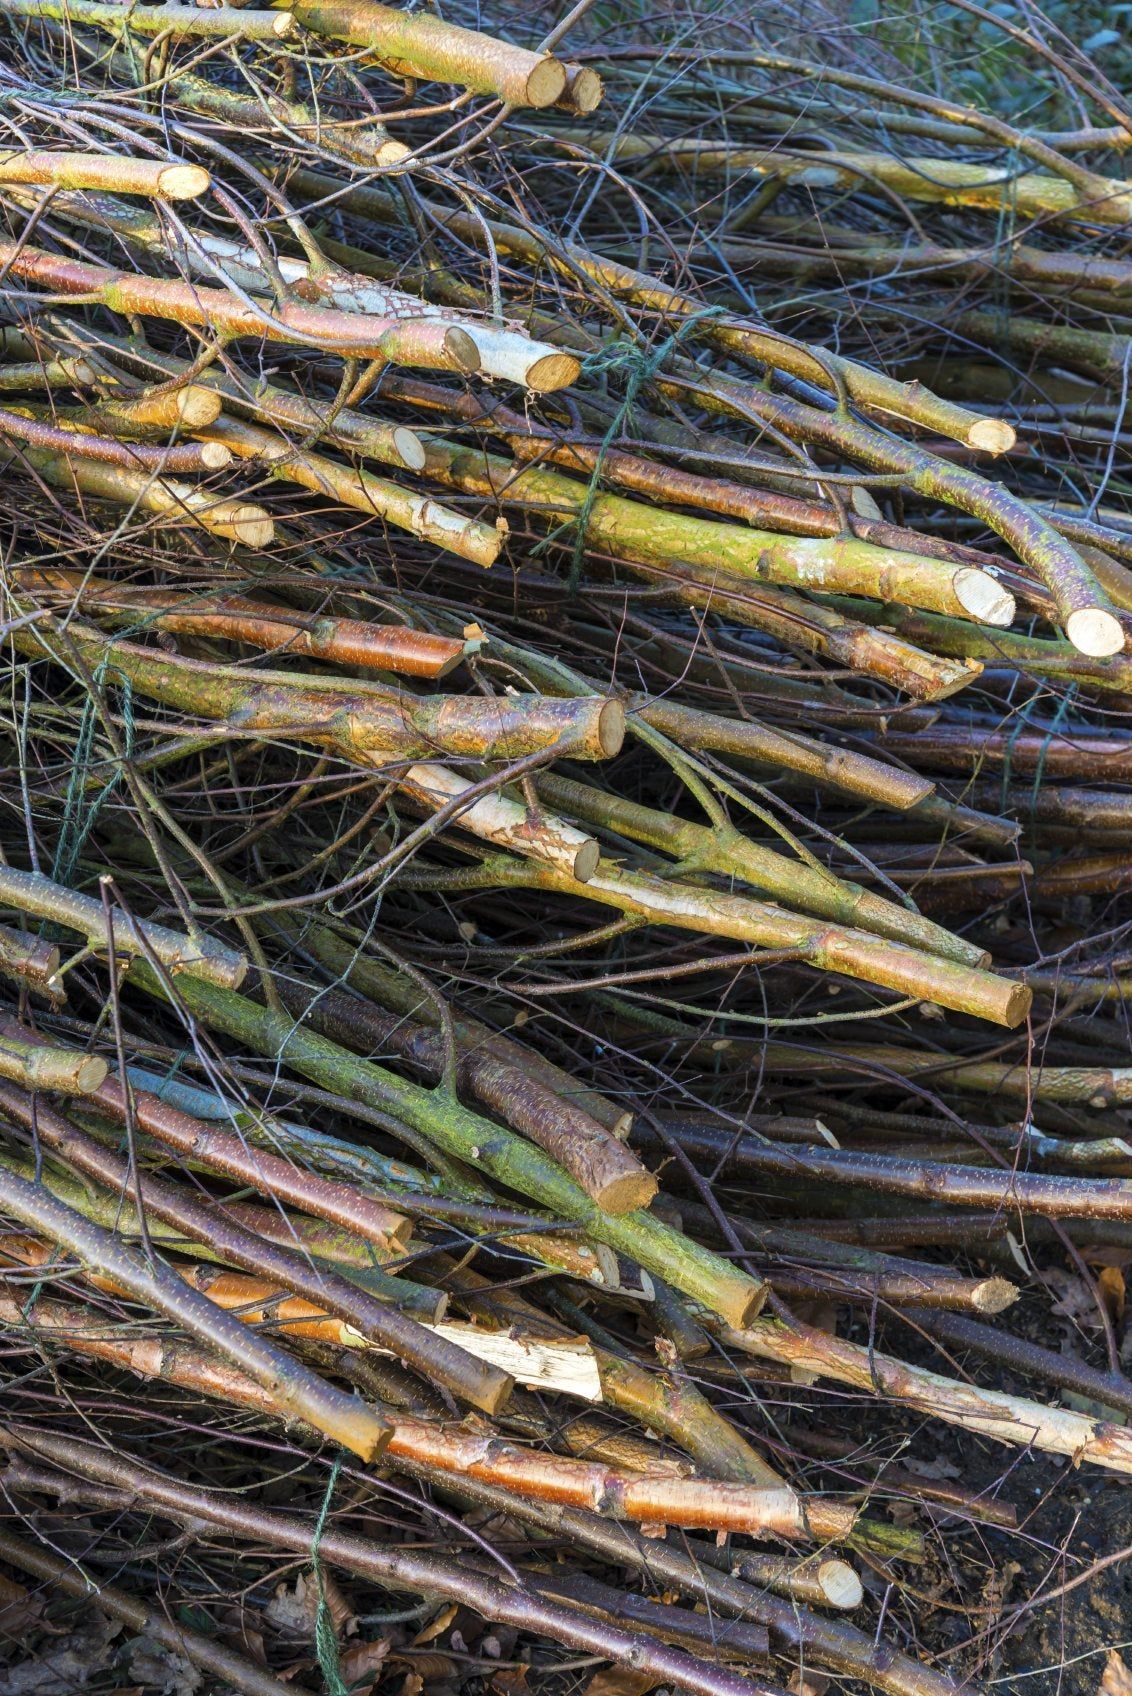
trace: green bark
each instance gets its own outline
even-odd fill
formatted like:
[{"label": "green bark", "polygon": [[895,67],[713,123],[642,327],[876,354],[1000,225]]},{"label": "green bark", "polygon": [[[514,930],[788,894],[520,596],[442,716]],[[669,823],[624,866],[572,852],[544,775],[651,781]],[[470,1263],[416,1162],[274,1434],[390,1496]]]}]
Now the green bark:
[{"label": "green bark", "polygon": [[[757,1313],[763,1299],[763,1285],[644,1211],[616,1217],[604,1214],[548,1156],[517,1136],[467,1110],[449,1094],[417,1086],[327,1040],[297,1027],[290,1015],[276,1013],[240,995],[186,980],[177,993],[186,1010],[211,1028],[222,1031],[257,1052],[290,1065],[319,1086],[393,1114],[451,1154],[510,1189],[543,1204],[564,1220],[578,1223],[592,1237],[666,1278],[675,1288],[733,1324],[735,1315]],[[131,970],[131,982],[165,1000],[159,980],[143,965]]]}]

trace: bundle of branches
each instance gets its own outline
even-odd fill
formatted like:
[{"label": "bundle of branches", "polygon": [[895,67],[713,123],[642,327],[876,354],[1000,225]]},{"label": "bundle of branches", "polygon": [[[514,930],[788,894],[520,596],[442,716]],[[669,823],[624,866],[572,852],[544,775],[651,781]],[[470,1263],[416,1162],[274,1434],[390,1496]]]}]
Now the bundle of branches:
[{"label": "bundle of branches", "polygon": [[997,1668],[1035,1592],[1058,1599],[1091,1577],[1071,1548],[1046,1572],[1043,1527],[1018,1529],[1018,1504],[1063,1492],[1068,1460],[1098,1479],[1132,1473],[1123,1273],[1132,1245],[1127,1039],[1132,533],[1119,457],[1128,384],[1127,107],[1073,45],[960,4],[1048,81],[1026,129],[999,114],[992,89],[946,97],[898,31],[851,62],[835,18],[670,17],[608,30],[590,5],[504,24],[351,0],[238,7],[1,0],[0,140],[5,820],[0,882],[0,1319],[4,1339],[0,1623],[22,1650],[115,1688],[452,1692],[593,1688],[818,1694],[830,1677],[900,1696],[944,1696]]}]

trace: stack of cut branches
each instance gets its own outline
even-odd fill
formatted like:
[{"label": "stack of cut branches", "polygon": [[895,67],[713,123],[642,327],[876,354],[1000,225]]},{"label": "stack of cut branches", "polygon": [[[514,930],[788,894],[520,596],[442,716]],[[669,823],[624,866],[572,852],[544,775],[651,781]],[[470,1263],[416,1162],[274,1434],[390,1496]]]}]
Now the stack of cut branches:
[{"label": "stack of cut branches", "polygon": [[494,1693],[595,1688],[761,1696],[847,1678],[893,1696],[945,1696],[996,1666],[1044,1572],[1018,1503],[1060,1488],[1064,1462],[1132,1473],[1123,1271],[1132,1248],[1129,841],[1132,818],[1132,510],[1121,462],[1132,344],[1128,106],[1078,49],[960,2],[1021,65],[1059,69],[1024,128],[960,86],[947,98],[898,32],[850,55],[832,15],[817,34],[735,13],[606,26],[587,0],[558,16],[460,21],[368,0],[279,0],[271,7],[0,0],[0,449],[3,453],[4,833],[0,863],[0,1299],[6,1382],[0,1429],[0,1622],[27,1655],[101,1618],[106,1687]]}]

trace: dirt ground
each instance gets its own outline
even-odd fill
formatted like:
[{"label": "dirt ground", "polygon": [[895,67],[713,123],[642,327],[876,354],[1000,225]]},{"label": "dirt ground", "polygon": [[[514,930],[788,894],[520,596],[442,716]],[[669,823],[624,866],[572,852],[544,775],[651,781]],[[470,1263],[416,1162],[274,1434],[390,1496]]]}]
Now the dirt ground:
[{"label": "dirt ground", "polygon": [[1066,1467],[1031,1466],[1034,1482],[1026,1487],[1032,1494],[1039,1472],[1048,1473],[1051,1494],[1035,1513],[1026,1529],[1046,1546],[1032,1547],[1011,1594],[1019,1599],[1036,1586],[1059,1546],[1066,1549],[1068,1557],[1044,1586],[1053,1591],[1093,1564],[1123,1549],[1130,1555],[1097,1575],[1093,1580],[1035,1610],[1004,1642],[998,1678],[1017,1696],[1096,1696],[1110,1649],[1121,1650],[1132,1667],[1132,1480],[1101,1476],[1091,1470],[1066,1473]]}]

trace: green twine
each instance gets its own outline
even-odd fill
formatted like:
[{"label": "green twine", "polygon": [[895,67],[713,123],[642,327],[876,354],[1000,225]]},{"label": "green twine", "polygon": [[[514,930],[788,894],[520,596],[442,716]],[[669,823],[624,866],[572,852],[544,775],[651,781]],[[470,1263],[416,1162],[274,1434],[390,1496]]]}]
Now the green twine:
[{"label": "green twine", "polygon": [[[76,739],[74,759],[64,804],[64,811],[52,874],[57,881],[67,883],[104,804],[122,779],[122,763],[133,756],[135,741],[132,686],[129,677],[116,667],[109,653],[99,663],[93,675],[94,687],[101,692],[112,670],[122,690],[122,712],[125,744],[123,761],[117,762],[109,778],[97,792],[94,800],[87,803],[86,794],[93,763],[91,758],[97,715],[93,692],[84,704]],[[127,639],[156,628],[160,614],[155,610],[121,629],[115,640]],[[206,600],[211,592],[203,589],[194,599]]]},{"label": "green twine", "polygon": [[1078,692],[1078,685],[1072,682],[1061,696],[1049,730],[1044,737],[1035,768],[1030,797],[1030,808],[1031,822],[1035,823],[1037,802],[1043,783],[1049,751],[1055,736],[1059,734]]},{"label": "green twine", "polygon": [[[87,800],[88,779],[93,765],[92,756],[98,708],[92,692],[84,704],[76,737],[73,761],[65,799],[63,816],[51,875],[58,881],[67,884],[103,806],[121,780],[123,762],[118,762],[109,779],[91,801]],[[107,659],[99,663],[93,677],[94,687],[101,692],[112,670],[122,690],[122,711],[124,734],[124,760],[132,756],[134,745],[133,697],[129,678]]]},{"label": "green twine", "polygon": [[[1036,763],[1029,804],[1031,826],[1035,821],[1037,799],[1042,786],[1049,750],[1054,738],[1059,732],[1068,715],[1069,709],[1077,693],[1077,684],[1072,685],[1060,696],[1050,729],[1046,733]],[[1019,716],[1007,739],[1001,783],[1000,810],[1005,811],[1008,803],[1014,745],[1017,739],[1025,730],[1032,711],[1036,710],[1036,703],[1029,703]]]},{"label": "green twine", "polygon": [[350,1696],[341,1676],[337,1635],[330,1609],[326,1601],[322,1567],[319,1555],[319,1547],[325,1528],[333,1496],[343,1464],[340,1457],[334,1462],[312,1540],[310,1557],[318,1595],[318,1602],[314,1634],[314,1643],[317,1660],[330,1696]]},{"label": "green twine", "polygon": [[702,320],[723,315],[723,307],[712,306],[688,315],[665,341],[651,351],[620,338],[608,346],[589,355],[582,361],[582,375],[595,375],[617,370],[626,371],[625,393],[600,445],[582,504],[576,516],[560,526],[531,551],[536,555],[544,551],[555,538],[573,526],[575,532],[574,548],[567,583],[571,595],[575,593],[580,579],[588,525],[598,493],[603,464],[608,452],[635,404],[641,388],[652,381],[668,357]]}]

